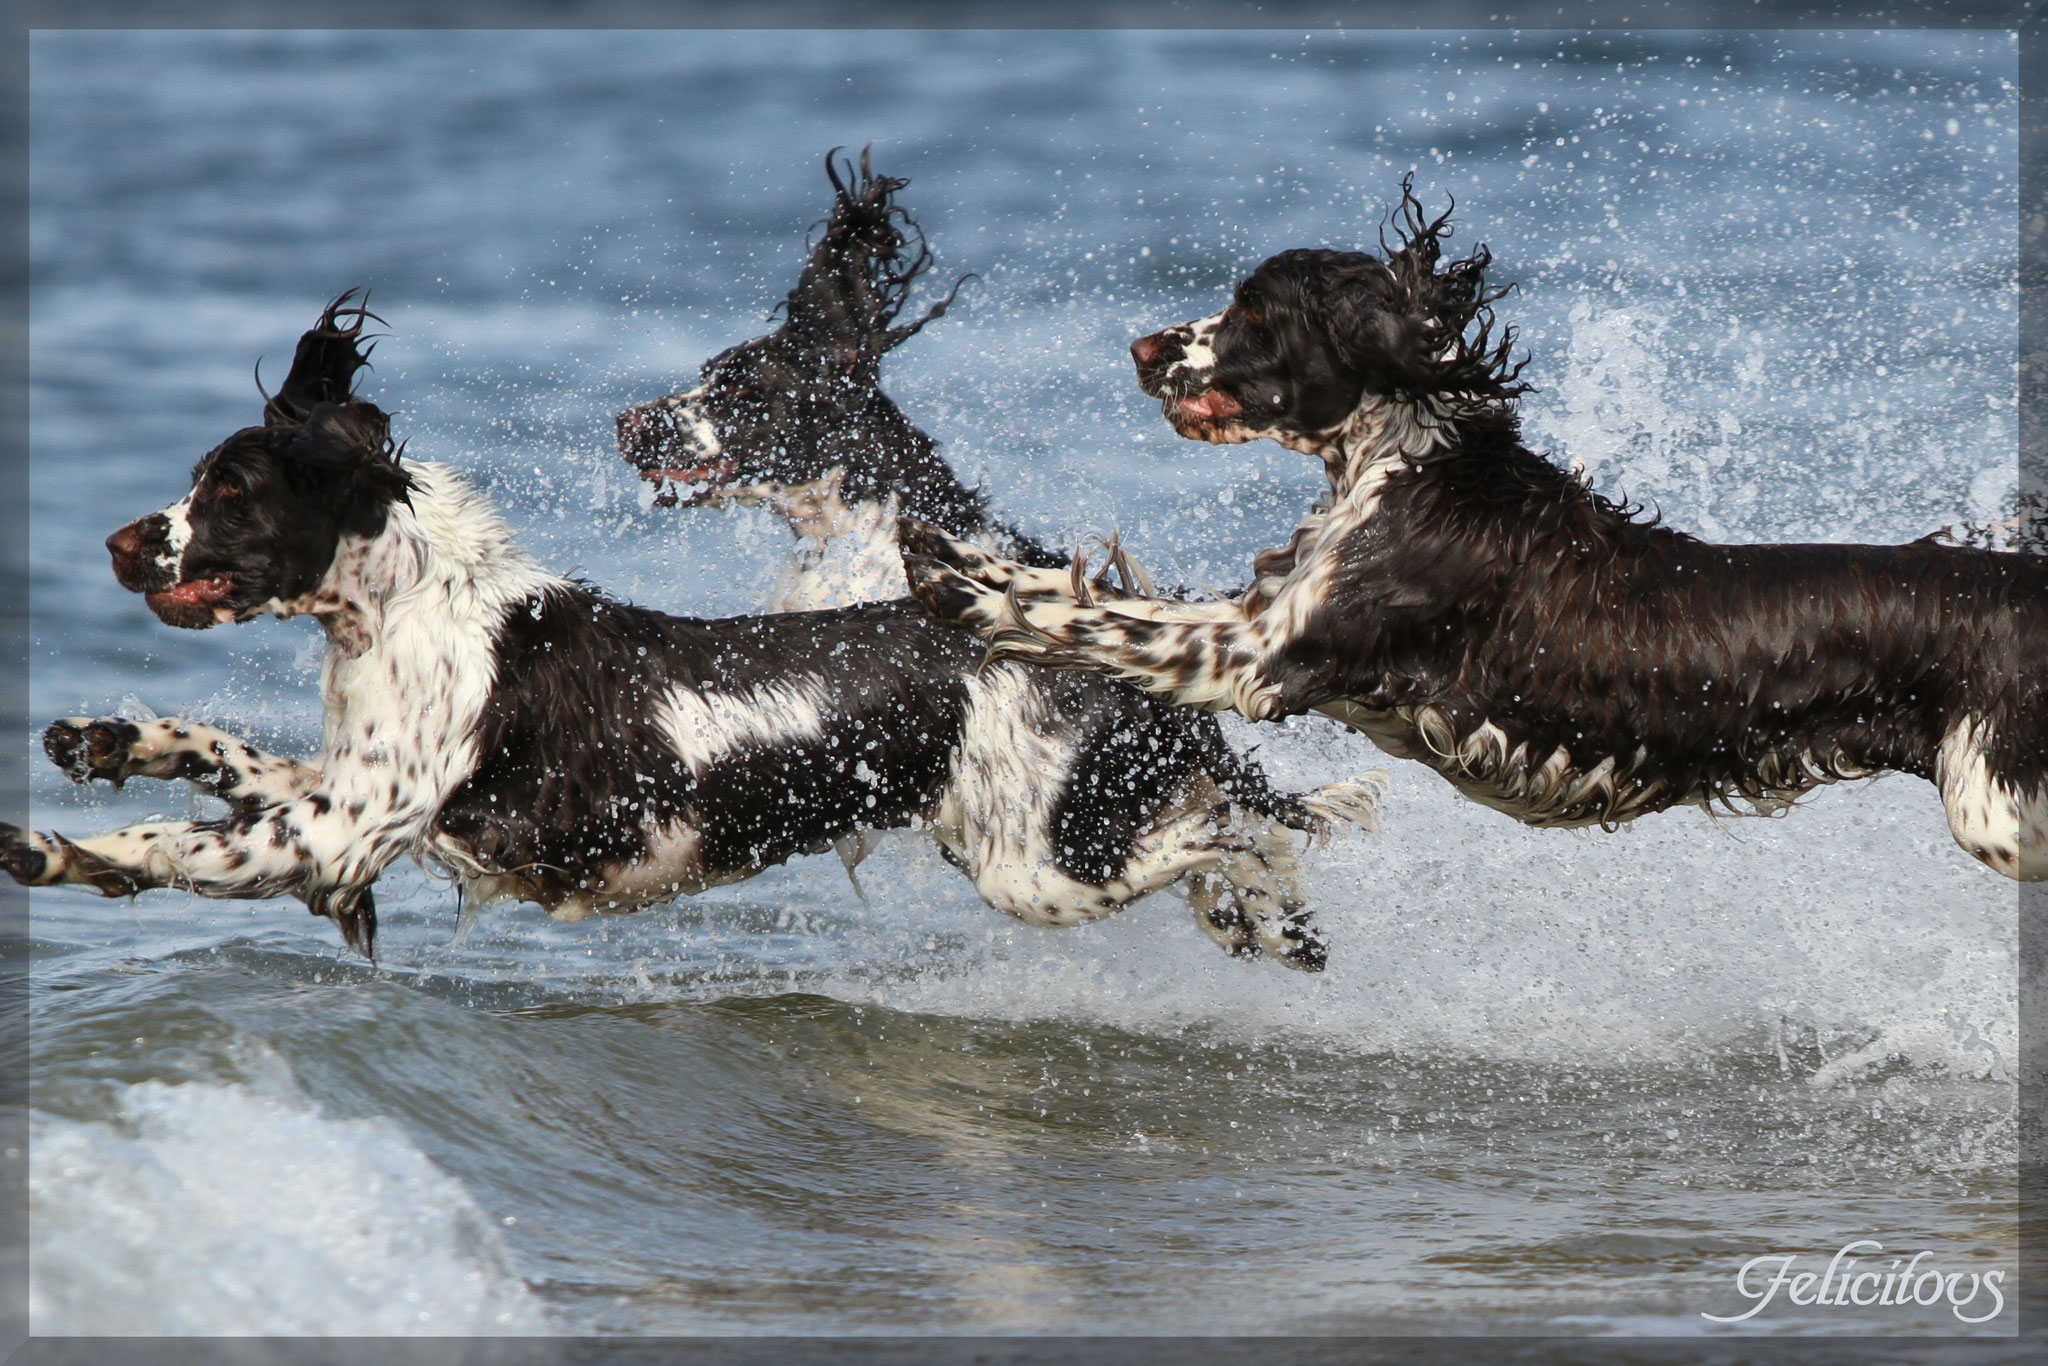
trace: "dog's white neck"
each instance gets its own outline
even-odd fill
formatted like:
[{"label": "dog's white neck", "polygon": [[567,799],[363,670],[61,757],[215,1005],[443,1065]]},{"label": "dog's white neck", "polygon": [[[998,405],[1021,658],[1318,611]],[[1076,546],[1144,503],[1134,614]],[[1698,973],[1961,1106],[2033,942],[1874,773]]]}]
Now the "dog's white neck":
[{"label": "dog's white neck", "polygon": [[1322,460],[1331,488],[1332,503],[1374,494],[1379,483],[1403,463],[1418,463],[1453,440],[1450,417],[1441,402],[1366,395],[1341,424],[1320,433],[1283,437],[1281,443]]},{"label": "dog's white neck", "polygon": [[[404,731],[426,728],[448,737],[466,735],[496,680],[496,639],[507,609],[564,580],[544,570],[516,544],[496,510],[455,471],[441,464],[407,464],[415,484],[409,503],[395,503],[376,537],[345,537],[319,587],[301,598],[273,605],[278,616],[314,614],[329,636],[321,674],[327,751],[388,746]],[[469,759],[459,752],[445,755],[443,780],[458,780]]]},{"label": "dog's white neck", "polygon": [[382,530],[373,537],[343,537],[327,573],[311,594],[270,604],[276,616],[314,615],[327,631],[331,650],[352,658],[386,634],[396,618],[426,611],[439,621],[496,623],[505,605],[561,580],[545,571],[513,541],[510,531],[494,508],[454,470],[442,464],[406,462],[415,485],[409,501],[392,505]]},{"label": "dog's white neck", "polygon": [[1341,424],[1318,433],[1267,433],[1288,447],[1322,460],[1331,489],[1298,524],[1287,545],[1262,552],[1254,561],[1255,580],[1245,599],[1248,612],[1263,610],[1326,539],[1346,534],[1376,514],[1386,480],[1405,466],[1416,465],[1451,440],[1450,423],[1433,403],[1367,396]]},{"label": "dog's white neck", "polygon": [[727,489],[706,501],[767,508],[783,518],[801,543],[784,567],[765,607],[770,612],[812,611],[903,597],[908,592],[894,530],[900,506],[897,497],[849,502],[843,495],[844,470],[834,469],[818,480],[798,485],[758,484]]}]

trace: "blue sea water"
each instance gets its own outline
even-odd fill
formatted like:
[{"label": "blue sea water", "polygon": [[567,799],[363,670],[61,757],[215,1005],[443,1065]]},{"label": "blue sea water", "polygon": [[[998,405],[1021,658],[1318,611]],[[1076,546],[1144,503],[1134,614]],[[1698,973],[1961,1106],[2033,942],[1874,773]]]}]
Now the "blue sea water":
[{"label": "blue sea water", "polygon": [[[379,885],[383,956],[371,967],[296,904],[34,894],[32,1309],[38,1332],[734,1332],[1693,1333],[1738,1307],[1736,1269],[1766,1251],[1822,1260],[1853,1238],[2008,1278],[2014,1257],[2016,895],[1951,845],[1931,787],[1904,776],[1823,792],[1780,821],[1665,813],[1612,836],[1528,832],[1327,722],[1231,730],[1296,785],[1383,764],[1394,772],[1384,831],[1311,854],[1311,885],[1334,955],[1320,979],[1221,958],[1170,894],[1078,931],[1040,932],[996,916],[926,846],[899,836],[864,869],[865,905],[829,856],[629,919],[554,926],[534,907],[501,908],[458,938],[450,889],[408,864]],[[298,332],[344,287],[366,285],[390,332],[365,383],[413,454],[469,470],[543,559],[645,603],[702,615],[754,608],[790,542],[760,515],[656,510],[610,449],[613,412],[684,384],[704,357],[764,329],[828,203],[825,150],[870,144],[938,253],[931,285],[973,271],[956,309],[890,358],[887,387],[1005,516],[1059,544],[1115,526],[1161,579],[1229,588],[1312,500],[1321,476],[1285,450],[1182,443],[1130,381],[1130,337],[1216,308],[1231,279],[1286,246],[1371,246],[1403,175],[1494,255],[1529,362],[1528,434],[1610,492],[1720,539],[1894,540],[2003,511],[2015,483],[2015,44],[2006,33],[669,32],[39,33],[32,42],[32,716],[133,709],[206,718],[297,753],[317,742],[316,633],[301,621],[176,633],[111,581],[100,542],[119,523],[178,498],[193,460],[259,411],[251,366],[279,376]],[[34,768],[31,823],[73,834],[204,804],[170,788],[85,791]],[[1949,1310],[1778,1305],[1744,1330],[1964,1332]]]}]

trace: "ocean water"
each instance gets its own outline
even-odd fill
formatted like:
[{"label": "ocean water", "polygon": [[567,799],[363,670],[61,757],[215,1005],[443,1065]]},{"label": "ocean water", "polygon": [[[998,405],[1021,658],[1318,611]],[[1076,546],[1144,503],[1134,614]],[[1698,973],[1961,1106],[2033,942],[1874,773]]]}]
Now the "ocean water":
[{"label": "ocean water", "polygon": [[[636,917],[555,926],[533,907],[500,907],[459,935],[449,887],[408,864],[385,876],[380,960],[367,964],[296,904],[33,895],[32,1317],[38,1333],[1382,1333],[2011,1332],[1933,1307],[1770,1306],[1729,1329],[1746,1260],[1790,1252],[1812,1270],[1857,1238],[1962,1274],[2014,1271],[2017,896],[1952,845],[1930,786],[1901,776],[1825,791],[1774,821],[1667,812],[1614,835],[1526,831],[1320,719],[1231,731],[1291,784],[1389,767],[1385,830],[1309,854],[1311,890],[1334,950],[1321,978],[1221,957],[1170,893],[1079,931],[1041,932],[995,915],[924,844],[897,836],[863,870],[864,904],[829,855]],[[1309,504],[1320,475],[1285,450],[1181,443],[1130,381],[1130,337],[1214,309],[1230,281],[1272,250],[1372,244],[1402,175],[1494,253],[1529,360],[1531,440],[1677,524],[1725,539],[1895,540],[2002,512],[2015,483],[2015,44],[2003,34],[1353,34],[1239,33],[43,33],[32,42],[32,717],[146,708],[216,721],[289,752],[315,743],[317,635],[303,622],[172,632],[111,581],[100,540],[181,494],[192,460],[259,411],[250,367],[280,376],[297,334],[341,288],[365,284],[390,327],[365,384],[417,455],[471,471],[543,559],[646,603],[702,615],[753,608],[790,542],[759,514],[655,510],[610,449],[612,412],[680,385],[709,353],[763,330],[828,202],[824,151],[870,143],[939,256],[927,293],[971,270],[957,308],[891,358],[887,387],[1009,518],[1058,543],[1115,526],[1160,579],[1228,588]],[[31,823],[75,834],[205,804],[167,785],[88,791],[32,766]]]}]

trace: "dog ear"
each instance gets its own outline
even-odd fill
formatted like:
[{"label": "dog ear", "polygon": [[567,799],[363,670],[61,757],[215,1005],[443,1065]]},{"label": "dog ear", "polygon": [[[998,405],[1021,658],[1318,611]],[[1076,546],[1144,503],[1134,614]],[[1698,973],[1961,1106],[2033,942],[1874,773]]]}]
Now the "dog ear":
[{"label": "dog ear", "polygon": [[1332,272],[1323,282],[1324,293],[1317,306],[1325,311],[1338,365],[1377,392],[1406,392],[1413,388],[1415,363],[1430,355],[1437,322],[1431,312],[1411,298],[1396,274],[1381,262],[1365,259]]},{"label": "dog ear", "polygon": [[[320,404],[342,404],[349,400],[356,373],[367,365],[376,341],[362,335],[366,320],[384,321],[367,310],[367,292],[351,289],[327,305],[315,326],[300,337],[288,376],[275,396],[265,394],[264,425],[275,427],[300,427]],[[262,390],[259,361],[258,388]]]},{"label": "dog ear", "polygon": [[[796,285],[782,307],[786,333],[806,349],[827,356],[827,365],[842,375],[857,375],[866,383],[876,382],[880,356],[947,310],[959,286],[914,323],[892,326],[907,301],[914,280],[928,269],[934,259],[917,224],[892,199],[908,180],[873,173],[868,149],[862,151],[858,166],[837,161],[841,149],[836,148],[826,157],[826,170],[834,191],[834,204]],[[846,365],[842,352],[855,351],[856,365]]]},{"label": "dog ear", "polygon": [[1399,238],[1399,247],[1387,251],[1387,271],[1393,287],[1394,310],[1416,323],[1400,382],[1409,392],[1491,392],[1505,398],[1529,391],[1517,378],[1525,363],[1513,361],[1514,328],[1497,324],[1492,305],[1512,290],[1512,284],[1489,285],[1487,275],[1493,259],[1485,244],[1476,245],[1467,256],[1444,262],[1444,243],[1452,234],[1453,202],[1432,219],[1412,193],[1412,175],[1402,180],[1402,202],[1390,220]]},{"label": "dog ear", "polygon": [[330,482],[347,507],[364,515],[350,520],[351,527],[360,520],[372,534],[382,523],[383,512],[394,502],[407,502],[414,483],[400,461],[401,450],[390,441],[388,416],[367,401],[353,399],[341,404],[317,404],[290,442],[290,453],[300,466]]},{"label": "dog ear", "polygon": [[339,468],[368,459],[388,459],[388,418],[372,404],[358,399],[344,403],[322,402],[310,411],[291,440],[292,455],[305,465],[322,468]]}]

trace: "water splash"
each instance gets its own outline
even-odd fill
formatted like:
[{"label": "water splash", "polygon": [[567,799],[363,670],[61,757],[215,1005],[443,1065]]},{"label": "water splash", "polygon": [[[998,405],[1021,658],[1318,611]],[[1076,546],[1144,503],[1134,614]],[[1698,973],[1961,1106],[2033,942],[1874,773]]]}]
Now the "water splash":
[{"label": "water splash", "polygon": [[112,1122],[83,1121],[37,1112],[33,1117],[30,1178],[32,1226],[31,1321],[37,1334],[232,1335],[467,1335],[545,1332],[549,1319],[525,1285],[511,1273],[497,1228],[461,1184],[441,1170],[390,1120],[329,1118],[274,1064],[248,1083],[142,1083],[124,1090]]}]

